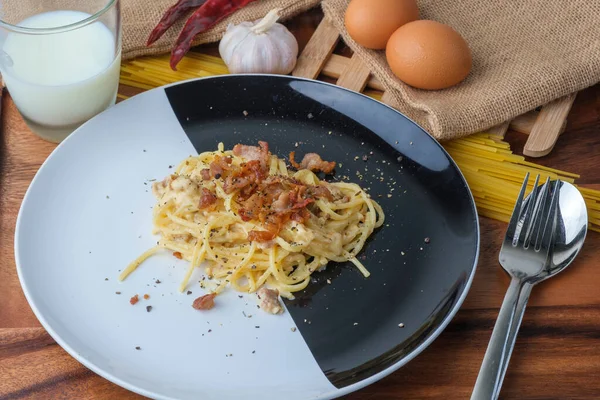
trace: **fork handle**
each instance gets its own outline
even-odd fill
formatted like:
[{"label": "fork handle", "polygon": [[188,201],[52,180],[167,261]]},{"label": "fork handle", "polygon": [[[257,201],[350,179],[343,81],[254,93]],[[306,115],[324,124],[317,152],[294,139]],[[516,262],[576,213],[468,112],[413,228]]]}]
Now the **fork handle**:
[{"label": "fork handle", "polygon": [[516,340],[517,335],[533,285],[523,280],[513,277],[506,294],[495,325],[492,334],[472,395],[470,400],[497,400],[500,390],[508,365],[509,360]]}]

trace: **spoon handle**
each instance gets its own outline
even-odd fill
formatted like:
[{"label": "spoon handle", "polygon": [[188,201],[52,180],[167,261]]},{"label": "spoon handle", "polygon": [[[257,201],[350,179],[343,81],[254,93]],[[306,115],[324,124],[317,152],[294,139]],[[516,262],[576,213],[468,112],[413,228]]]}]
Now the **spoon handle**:
[{"label": "spoon handle", "polygon": [[532,284],[513,277],[506,294],[495,325],[492,334],[472,395],[470,400],[497,400],[500,390],[508,365],[509,360],[512,352],[530,293],[533,286]]}]

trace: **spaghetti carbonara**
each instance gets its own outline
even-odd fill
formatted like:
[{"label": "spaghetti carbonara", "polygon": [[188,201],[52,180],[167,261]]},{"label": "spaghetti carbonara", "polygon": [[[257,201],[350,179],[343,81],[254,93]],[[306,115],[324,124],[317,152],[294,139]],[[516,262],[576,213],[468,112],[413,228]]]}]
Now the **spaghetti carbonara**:
[{"label": "spaghetti carbonara", "polygon": [[329,261],[342,262],[351,261],[367,278],[370,274],[357,258],[367,239],[384,222],[384,214],[379,205],[356,184],[343,182],[327,182],[319,179],[315,173],[320,171],[331,173],[336,163],[324,161],[315,153],[306,154],[300,164],[295,161],[294,152],[290,154],[290,169],[284,160],[269,153],[267,142],[259,142],[259,146],[236,145],[231,151],[225,151],[222,142],[216,151],[203,153],[185,160],[177,167],[176,172],[153,185],[153,192],[157,199],[153,212],[154,233],[161,236],[158,244],[133,261],[119,276],[123,280],[146,259],[161,249],[169,249],[175,257],[188,260],[189,266],[179,289],[184,291],[195,268],[204,263],[206,276],[216,282],[214,293],[219,293],[228,285],[239,291],[253,293],[264,287],[275,289],[282,296],[293,299],[293,293],[303,289],[308,285],[313,272],[325,267]]}]

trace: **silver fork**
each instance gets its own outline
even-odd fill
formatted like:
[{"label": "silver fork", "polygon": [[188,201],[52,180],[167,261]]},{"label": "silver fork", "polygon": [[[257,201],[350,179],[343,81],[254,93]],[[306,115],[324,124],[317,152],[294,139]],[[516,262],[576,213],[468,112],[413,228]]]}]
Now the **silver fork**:
[{"label": "silver fork", "polygon": [[532,287],[547,276],[544,272],[548,264],[552,249],[555,229],[560,181],[556,181],[551,185],[549,178],[543,186],[539,188],[539,174],[536,178],[533,190],[524,202],[524,197],[529,177],[529,172],[526,176],[518,197],[499,256],[499,262],[512,278],[497,319],[474,389],[471,400],[494,400],[498,398],[509,361]]}]

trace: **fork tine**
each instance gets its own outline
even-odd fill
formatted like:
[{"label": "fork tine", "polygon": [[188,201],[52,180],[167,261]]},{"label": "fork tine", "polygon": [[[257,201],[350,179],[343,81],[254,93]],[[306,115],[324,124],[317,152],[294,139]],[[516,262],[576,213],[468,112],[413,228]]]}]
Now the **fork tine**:
[{"label": "fork tine", "polygon": [[516,245],[515,238],[518,240],[519,235],[517,232],[517,227],[519,224],[520,216],[523,205],[524,194],[525,194],[530,174],[527,172],[524,179],[523,183],[514,207],[513,213],[510,220],[506,235],[507,238],[511,238],[513,245]]},{"label": "fork tine", "polygon": [[[523,242],[529,235],[531,230],[531,224],[537,202],[539,195],[539,187],[538,185],[540,176],[539,173],[536,177],[532,190],[527,200],[523,210],[519,218],[518,227],[515,237],[513,239],[513,246],[517,246],[519,241]],[[523,236],[523,232],[525,233]]]},{"label": "fork tine", "polygon": [[560,190],[561,182],[559,179],[554,182],[554,186],[550,204],[545,220],[541,238],[535,245],[535,250],[539,251],[545,249],[546,256],[550,251],[550,245],[553,239],[555,223],[558,207],[558,202],[560,194]]},{"label": "fork tine", "polygon": [[530,227],[524,240],[524,248],[528,248],[533,243],[535,245],[541,238],[542,230],[544,226],[545,215],[545,211],[549,196],[550,196],[550,178],[548,176],[543,186],[542,184],[540,195],[535,204]]}]

